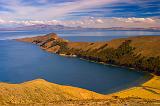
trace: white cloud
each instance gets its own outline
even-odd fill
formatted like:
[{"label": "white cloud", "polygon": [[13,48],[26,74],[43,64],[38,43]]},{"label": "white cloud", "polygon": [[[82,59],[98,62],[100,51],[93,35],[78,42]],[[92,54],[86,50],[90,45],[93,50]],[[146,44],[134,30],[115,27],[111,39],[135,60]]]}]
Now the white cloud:
[{"label": "white cloud", "polygon": [[90,17],[86,17],[84,18],[83,18],[79,20],[67,20],[69,21],[63,20],[64,21],[60,20],[53,20],[45,21],[41,20],[23,21],[7,21],[0,19],[0,23],[1,25],[5,24],[10,25],[34,25],[41,24],[54,25],[58,25],[73,26],[90,27],[109,28],[107,27],[137,27],[141,28],[150,27],[160,27],[160,19],[158,18],[137,18],[133,17],[129,18],[103,18],[99,17],[99,18]]},{"label": "white cloud", "polygon": [[152,23],[156,21],[151,18],[136,18],[132,17],[134,18],[128,18],[123,21],[131,23],[139,22],[143,22]]},{"label": "white cloud", "polygon": [[[22,20],[26,19],[35,20],[52,20],[52,19],[61,17],[65,16],[70,13],[79,11],[83,10],[100,6],[105,5],[118,1],[119,0],[91,0],[93,1],[87,0],[83,0],[71,2],[59,3],[60,4],[52,3],[48,3],[47,5],[41,6],[24,5],[24,4],[19,1],[21,0],[5,0],[7,1],[2,0],[1,2],[5,3],[5,7],[13,11],[14,12],[5,12],[1,13],[0,18],[11,20]],[[48,0],[40,0],[37,2],[42,3],[47,3]]]},{"label": "white cloud", "polygon": [[99,23],[104,23],[102,19],[97,19],[96,21]]}]

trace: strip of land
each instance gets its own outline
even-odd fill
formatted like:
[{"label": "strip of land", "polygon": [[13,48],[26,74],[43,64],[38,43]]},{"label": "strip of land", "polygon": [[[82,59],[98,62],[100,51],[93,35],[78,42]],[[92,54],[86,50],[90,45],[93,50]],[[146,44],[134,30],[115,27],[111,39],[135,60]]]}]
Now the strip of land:
[{"label": "strip of land", "polygon": [[160,36],[141,36],[125,38],[116,39],[106,42],[72,42],[59,37],[56,34],[52,33],[44,36],[33,37],[29,38],[18,39],[18,41],[27,42],[28,42],[39,45],[42,49],[49,52],[58,54],[62,56],[69,56],[81,58],[88,60],[97,62],[101,63],[110,64],[127,67],[131,68],[135,68],[135,69],[144,71],[158,75],[160,75],[160,45]]}]

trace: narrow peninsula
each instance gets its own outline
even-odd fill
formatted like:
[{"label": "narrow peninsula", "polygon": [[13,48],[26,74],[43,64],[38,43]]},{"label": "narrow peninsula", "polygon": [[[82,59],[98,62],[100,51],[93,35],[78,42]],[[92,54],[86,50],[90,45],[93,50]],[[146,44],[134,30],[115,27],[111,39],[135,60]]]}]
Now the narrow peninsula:
[{"label": "narrow peninsula", "polygon": [[132,68],[139,70],[145,71],[156,75],[160,75],[160,45],[160,36],[141,36],[125,38],[116,39],[106,42],[72,42],[59,37],[54,33],[51,33],[44,36],[33,37],[29,38],[18,39],[18,41],[28,42],[39,45],[42,49],[49,52],[58,54],[64,56],[68,56],[82,58],[84,59],[93,61],[106,64],[110,64]]}]

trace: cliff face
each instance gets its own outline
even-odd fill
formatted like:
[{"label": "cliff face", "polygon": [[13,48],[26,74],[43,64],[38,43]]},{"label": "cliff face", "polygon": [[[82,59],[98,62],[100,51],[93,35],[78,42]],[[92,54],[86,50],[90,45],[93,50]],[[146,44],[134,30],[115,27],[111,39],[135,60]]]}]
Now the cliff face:
[{"label": "cliff face", "polygon": [[42,36],[41,36],[29,38],[18,39],[18,41],[29,42],[39,45],[41,48],[49,52],[56,53],[65,56],[75,56],[86,59],[95,61],[100,62],[119,65],[134,68],[152,73],[159,75],[160,75],[160,45],[160,36],[146,36],[132,37],[126,38],[116,39],[106,42],[71,42],[67,40],[63,39],[59,37],[54,33],[53,33]]}]

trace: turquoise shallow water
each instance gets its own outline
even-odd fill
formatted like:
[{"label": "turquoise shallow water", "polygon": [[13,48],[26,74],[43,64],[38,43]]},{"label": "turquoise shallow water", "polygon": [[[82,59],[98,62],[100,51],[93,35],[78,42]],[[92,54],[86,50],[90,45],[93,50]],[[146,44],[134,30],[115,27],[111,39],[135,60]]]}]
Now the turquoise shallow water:
[{"label": "turquoise shallow water", "polygon": [[7,40],[9,39],[34,36],[43,35],[51,32],[55,32],[62,37],[69,40],[74,41],[101,41],[112,40],[110,39],[125,37],[139,35],[160,35],[160,32],[154,31],[103,31],[105,30],[99,31],[24,31],[0,32],[0,82],[18,83],[39,78],[42,78],[48,81],[56,83],[65,85],[69,85],[83,88],[94,91],[100,93],[110,93],[114,92],[134,86],[144,82],[146,79],[142,80],[146,74],[139,72],[127,69],[117,67],[107,66],[101,64],[93,63],[76,58],[63,57],[58,55],[49,53],[42,50],[38,47],[34,45],[27,43],[19,42],[12,40]]}]

